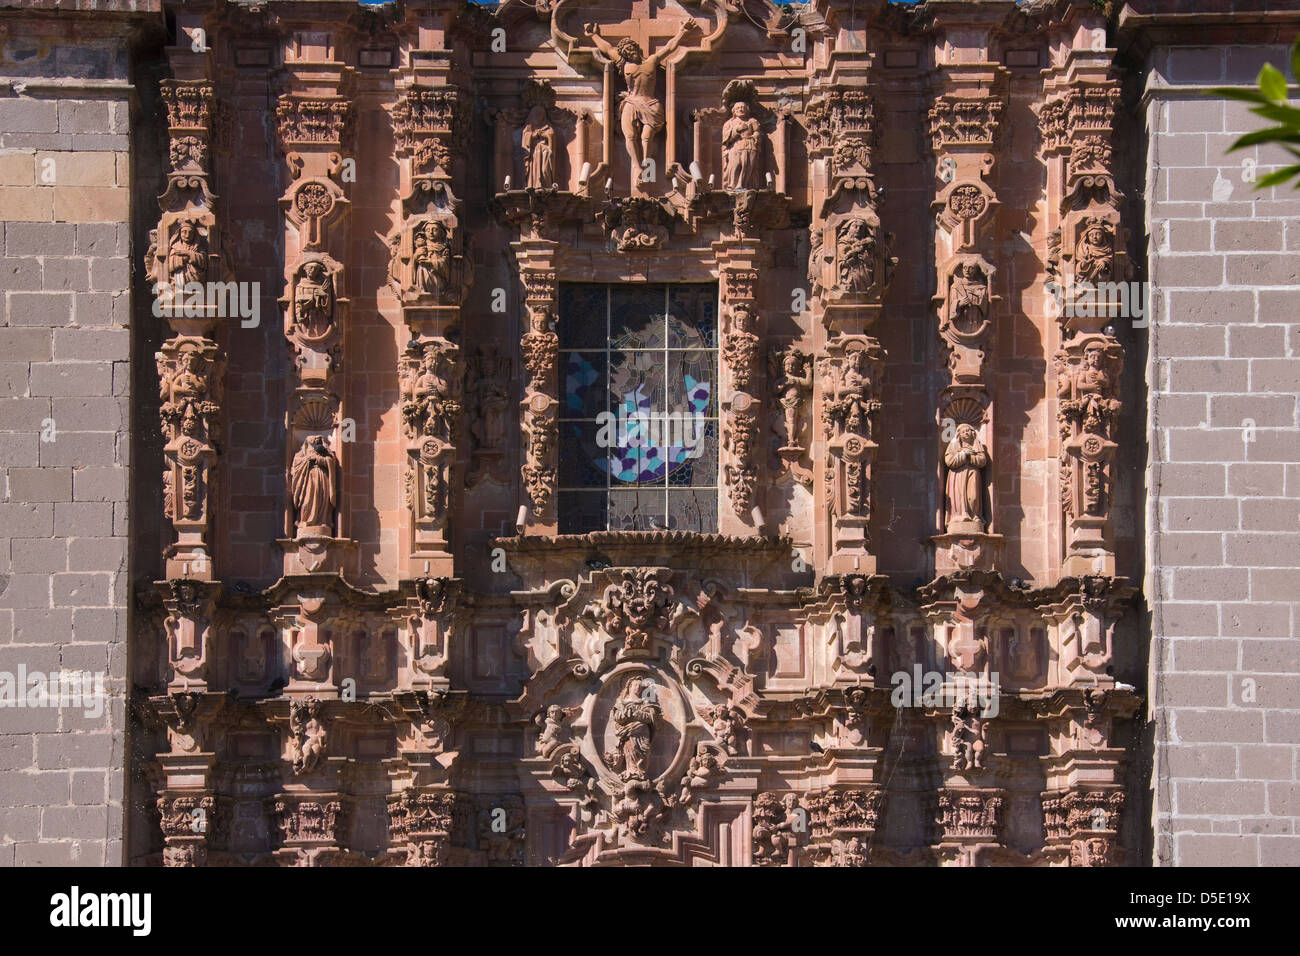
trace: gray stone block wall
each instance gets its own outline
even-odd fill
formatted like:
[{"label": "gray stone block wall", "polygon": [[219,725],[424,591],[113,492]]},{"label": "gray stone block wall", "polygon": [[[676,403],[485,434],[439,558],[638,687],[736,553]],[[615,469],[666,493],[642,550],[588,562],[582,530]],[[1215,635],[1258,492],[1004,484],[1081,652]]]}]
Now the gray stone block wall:
[{"label": "gray stone block wall", "polygon": [[1152,613],[1151,717],[1156,723],[1154,827],[1157,865],[1300,865],[1300,487],[1300,194],[1289,187],[1255,191],[1253,180],[1290,159],[1280,151],[1252,149],[1226,154],[1236,136],[1264,125],[1241,103],[1202,96],[1207,86],[1251,84],[1264,60],[1285,69],[1286,46],[1156,47],[1150,56],[1144,112],[1149,138],[1146,208],[1150,235],[1148,259],[1154,290],[1148,369],[1151,444],[1148,468],[1148,577],[1144,587]]},{"label": "gray stone block wall", "polygon": [[0,355],[0,679],[77,673],[101,679],[106,700],[55,700],[56,706],[0,707],[0,864],[116,865],[122,863],[128,567],[130,280],[129,84],[124,23],[104,19],[79,40],[76,63],[49,52],[63,47],[40,35],[41,22],[5,18],[0,57]]}]

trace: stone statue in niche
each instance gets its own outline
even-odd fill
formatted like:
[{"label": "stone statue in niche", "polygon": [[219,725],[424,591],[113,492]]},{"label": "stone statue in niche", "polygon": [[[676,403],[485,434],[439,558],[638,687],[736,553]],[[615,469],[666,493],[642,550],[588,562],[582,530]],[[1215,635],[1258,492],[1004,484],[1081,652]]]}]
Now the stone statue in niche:
[{"label": "stone statue in niche", "polygon": [[957,427],[954,437],[945,450],[944,459],[947,471],[945,490],[947,513],[946,525],[948,533],[969,532],[981,533],[986,529],[983,503],[983,475],[991,460],[973,425],[963,423]]},{"label": "stone statue in niche", "polygon": [[810,396],[813,383],[811,357],[791,346],[779,355],[779,374],[776,380],[775,391],[784,416],[786,448],[803,448],[799,443],[802,434],[801,411]]},{"label": "stone statue in niche", "polygon": [[412,263],[418,291],[440,295],[450,286],[452,251],[450,238],[446,225],[441,221],[434,219],[424,223],[412,236],[413,248]]},{"label": "stone statue in niche", "polygon": [[837,240],[838,279],[840,290],[844,292],[869,292],[875,281],[876,241],[869,223],[865,219],[848,219],[840,228]]},{"label": "stone statue in niche", "polygon": [[478,413],[471,425],[471,433],[479,451],[493,451],[502,448],[505,437],[505,415],[509,402],[507,388],[510,373],[509,360],[501,356],[493,346],[481,346],[475,353],[468,366],[469,378],[468,391],[477,405]]},{"label": "stone statue in niche", "polygon": [[325,264],[318,260],[309,260],[298,268],[294,292],[294,323],[303,335],[311,339],[320,339],[329,333],[332,328],[335,298],[334,281]]},{"label": "stone statue in niche", "polygon": [[454,346],[435,343],[426,344],[418,366],[419,371],[410,385],[410,397],[403,405],[403,415],[414,434],[435,437],[447,442],[454,442],[458,417],[461,410],[461,382],[454,368]]},{"label": "stone statue in niche", "polygon": [[1087,220],[1082,234],[1076,246],[1074,256],[1074,282],[1103,282],[1112,280],[1114,251],[1114,235],[1112,227],[1106,220],[1093,216]]},{"label": "stone statue in niche", "polygon": [[870,398],[872,386],[866,351],[859,349],[846,353],[842,369],[837,369],[831,361],[823,365],[827,380],[827,400],[823,408],[823,417],[832,429],[833,435],[852,434],[870,436],[869,416],[880,409],[880,403]]},{"label": "stone statue in niche", "polygon": [[294,457],[291,468],[290,487],[298,532],[321,531],[332,534],[337,501],[336,494],[338,471],[338,462],[329,446],[328,438],[322,434],[305,437],[301,447]]},{"label": "stone statue in niche", "polygon": [[166,260],[166,273],[174,285],[185,285],[191,283],[201,283],[206,281],[208,257],[208,240],[201,232],[198,223],[192,219],[182,219],[175,225],[176,232],[168,248]]},{"label": "stone statue in niche", "polygon": [[623,76],[627,89],[620,97],[620,124],[627,152],[635,173],[639,174],[645,160],[651,156],[654,137],[665,127],[665,108],[656,96],[657,72],[661,62],[676,51],[689,34],[699,29],[695,20],[686,20],[665,47],[657,53],[647,57],[639,44],[630,38],[623,38],[614,46],[600,36],[598,24],[588,23],[584,24],[584,32],[601,53],[616,64]]},{"label": "stone statue in niche", "polygon": [[1108,437],[1111,418],[1118,404],[1111,399],[1113,384],[1110,374],[1105,367],[1105,351],[1099,347],[1091,347],[1085,353],[1084,363],[1075,376],[1075,392],[1082,409],[1082,427],[1085,432]]},{"label": "stone statue in niche", "polygon": [[725,190],[734,191],[759,188],[761,183],[762,134],[759,122],[751,115],[749,102],[737,100],[730,107],[731,118],[724,124],[722,133],[723,153],[722,185]]},{"label": "stone statue in niche", "polygon": [[984,757],[987,744],[987,732],[986,723],[978,709],[963,705],[959,705],[954,708],[952,715],[952,729],[950,733],[950,745],[954,755],[951,770],[984,769]]},{"label": "stone statue in niche", "polygon": [[977,333],[988,318],[989,296],[988,280],[978,265],[972,262],[960,264],[950,281],[949,298],[953,326],[957,332],[968,335]]},{"label": "stone statue in niche", "polygon": [[547,189],[556,186],[556,130],[549,117],[545,101],[538,101],[530,110],[523,128],[521,144],[524,152],[524,162],[526,173],[526,184],[528,189]]},{"label": "stone statue in niche", "polygon": [[606,753],[605,760],[623,781],[648,781],[649,761],[656,722],[662,717],[662,707],[654,697],[653,683],[640,676],[632,676],[625,681],[611,714],[616,727],[617,750]]},{"label": "stone statue in niche", "polygon": [[206,362],[197,350],[188,349],[179,353],[175,370],[171,371],[163,357],[159,360],[160,384],[160,397],[163,401],[160,411],[164,437],[170,440],[179,434],[204,441],[211,422],[219,410],[217,404],[209,400]]}]

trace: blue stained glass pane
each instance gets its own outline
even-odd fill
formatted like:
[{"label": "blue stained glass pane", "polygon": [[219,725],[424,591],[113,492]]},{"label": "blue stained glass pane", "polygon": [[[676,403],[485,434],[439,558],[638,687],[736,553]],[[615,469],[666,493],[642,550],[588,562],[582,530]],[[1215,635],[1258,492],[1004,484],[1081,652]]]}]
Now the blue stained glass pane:
[{"label": "blue stained glass pane", "polygon": [[605,354],[593,352],[569,352],[565,361],[564,376],[564,403],[561,414],[566,418],[594,418],[606,409],[607,391],[605,379]]}]

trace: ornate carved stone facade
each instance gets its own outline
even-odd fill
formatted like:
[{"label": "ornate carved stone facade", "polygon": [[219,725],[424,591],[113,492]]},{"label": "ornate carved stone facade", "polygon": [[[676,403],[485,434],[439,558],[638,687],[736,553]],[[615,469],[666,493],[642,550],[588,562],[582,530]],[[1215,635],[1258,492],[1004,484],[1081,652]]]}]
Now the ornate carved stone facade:
[{"label": "ornate carved stone facade", "polygon": [[[1144,640],[1131,581],[1141,570],[1133,488],[1114,463],[1138,454],[1134,387],[1115,318],[1053,314],[1051,281],[1126,278],[1129,234],[1116,65],[1091,2],[931,4],[714,2],[504,3],[491,10],[442,0],[336,10],[285,0],[254,4],[173,3],[178,32],[161,89],[169,163],[147,275],[156,282],[258,281],[277,291],[283,322],[250,329],[210,311],[167,313],[157,365],[165,446],[157,468],[164,521],[152,587],[138,588],[134,655],[138,760],[154,792],[136,794],[135,862],[172,865],[1119,865],[1136,846],[1132,753]],[[569,285],[716,287],[700,324],[717,369],[707,386],[716,426],[707,522],[567,533],[573,352],[613,348],[615,315],[602,343],[569,347],[580,317],[562,310]],[[239,240],[213,184],[238,195]],[[213,42],[199,53],[184,34],[200,28]]]}]

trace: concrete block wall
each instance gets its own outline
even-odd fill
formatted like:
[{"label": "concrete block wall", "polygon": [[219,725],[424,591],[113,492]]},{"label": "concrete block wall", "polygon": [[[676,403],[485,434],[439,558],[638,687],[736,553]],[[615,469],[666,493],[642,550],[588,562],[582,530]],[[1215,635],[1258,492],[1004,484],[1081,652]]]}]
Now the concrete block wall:
[{"label": "concrete block wall", "polygon": [[1146,205],[1153,306],[1148,369],[1151,441],[1148,468],[1148,577],[1144,588],[1152,613],[1151,717],[1155,721],[1154,824],[1156,865],[1300,865],[1300,416],[1300,194],[1288,187],[1255,191],[1253,180],[1288,160],[1283,152],[1253,149],[1226,154],[1236,136],[1264,125],[1241,103],[1204,96],[1211,85],[1250,85],[1266,59],[1285,70],[1287,46],[1156,46],[1149,55],[1144,113],[1149,139]]},{"label": "concrete block wall", "polygon": [[73,16],[61,22],[11,14],[0,20],[0,361],[0,680],[77,671],[102,680],[106,701],[0,708],[0,861],[4,865],[114,865],[122,862],[128,573],[130,286],[129,21],[108,10],[94,18]]}]

